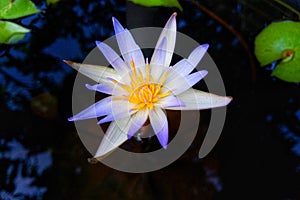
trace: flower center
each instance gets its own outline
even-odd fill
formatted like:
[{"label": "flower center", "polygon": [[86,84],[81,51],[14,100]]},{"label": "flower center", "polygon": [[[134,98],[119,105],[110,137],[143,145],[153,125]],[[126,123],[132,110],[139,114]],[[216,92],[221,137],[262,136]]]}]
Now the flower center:
[{"label": "flower center", "polygon": [[160,79],[159,83],[155,83],[152,76],[150,74],[150,67],[147,61],[146,66],[146,72],[144,77],[143,73],[139,70],[137,72],[135,65],[133,61],[131,61],[131,65],[132,71],[130,72],[131,86],[132,90],[128,98],[129,102],[133,103],[137,105],[134,109],[135,110],[139,110],[145,108],[147,108],[152,109],[155,103],[161,98],[168,96],[168,95],[172,92],[168,91],[164,93],[161,93],[161,88],[167,76],[167,71],[164,72]]},{"label": "flower center", "polygon": [[142,85],[141,85],[134,90],[130,95],[128,100],[132,103],[136,104],[138,106],[134,109],[140,109],[146,107],[152,109],[155,103],[158,101],[159,97],[158,93],[160,92],[161,85],[154,83],[146,83]]},{"label": "flower center", "polygon": [[[170,92],[172,91],[162,92],[161,93],[161,89],[167,77],[168,73],[167,69],[161,76],[158,83],[156,83],[150,73],[150,67],[147,60],[146,64],[146,68],[145,75],[139,70],[141,69],[136,69],[135,65],[133,61],[131,61],[131,66],[132,70],[129,74],[130,78],[130,85],[126,85],[113,80],[113,82],[117,84],[129,93],[129,95],[124,97],[129,101],[137,106],[132,109],[134,110],[147,109],[145,108],[152,109],[153,109],[154,105],[158,102],[159,99],[167,96],[172,93]],[[125,99],[123,98],[115,98],[118,99]]]}]

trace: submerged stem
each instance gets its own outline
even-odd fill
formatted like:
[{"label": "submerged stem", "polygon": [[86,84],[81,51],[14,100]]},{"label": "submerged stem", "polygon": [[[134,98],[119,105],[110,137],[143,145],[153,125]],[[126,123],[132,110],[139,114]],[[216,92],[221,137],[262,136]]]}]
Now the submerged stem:
[{"label": "submerged stem", "polygon": [[300,12],[299,12],[291,6],[281,0],[273,0],[275,1],[279,4],[283,6],[289,10],[293,12],[297,15],[298,15],[299,21],[300,19]]},{"label": "submerged stem", "polygon": [[212,11],[203,5],[198,2],[194,0],[190,0],[190,2],[207,14],[214,19],[223,26],[235,36],[239,41],[242,46],[245,50],[249,58],[250,63],[251,67],[252,75],[252,81],[255,81],[256,77],[256,75],[255,64],[253,55],[246,42],[239,32],[238,32],[231,26],[225,21],[217,15]]}]

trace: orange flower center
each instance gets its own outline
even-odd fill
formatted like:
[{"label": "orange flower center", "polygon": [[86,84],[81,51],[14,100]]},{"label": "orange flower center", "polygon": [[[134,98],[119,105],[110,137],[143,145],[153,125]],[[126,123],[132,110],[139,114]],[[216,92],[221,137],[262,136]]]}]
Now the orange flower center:
[{"label": "orange flower center", "polygon": [[[157,103],[159,99],[167,96],[172,93],[170,92],[172,91],[163,92],[162,94],[161,89],[161,88],[165,81],[167,77],[168,72],[167,70],[162,74],[158,83],[154,82],[153,78],[150,74],[150,67],[148,63],[146,63],[146,71],[144,76],[143,74],[139,69],[137,70],[133,61],[131,61],[131,66],[132,70],[129,74],[130,78],[130,85],[126,85],[113,80],[113,82],[117,84],[129,93],[129,96],[125,96],[126,99],[137,106],[132,109],[134,110],[138,110],[147,108],[149,109],[153,109],[155,103]],[[123,98],[115,98],[116,100],[119,99],[125,99]]]}]

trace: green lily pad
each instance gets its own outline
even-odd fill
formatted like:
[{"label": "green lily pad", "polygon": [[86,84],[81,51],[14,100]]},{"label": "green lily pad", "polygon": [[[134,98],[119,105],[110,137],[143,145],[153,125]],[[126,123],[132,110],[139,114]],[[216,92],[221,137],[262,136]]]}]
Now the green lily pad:
[{"label": "green lily pad", "polygon": [[255,54],[262,67],[275,61],[280,61],[273,72],[273,75],[285,81],[292,82],[300,82],[300,32],[300,22],[287,21],[275,22],[266,27],[262,32],[258,34],[255,40]]},{"label": "green lily pad", "polygon": [[34,14],[40,12],[40,10],[29,0],[1,0],[0,3],[0,19],[14,19]]},{"label": "green lily pad", "polygon": [[25,34],[31,31],[17,24],[11,22],[5,21],[0,21],[0,43],[9,44],[15,43],[24,38]]},{"label": "green lily pad", "polygon": [[158,6],[171,7],[176,7],[181,11],[183,10],[181,6],[178,1],[179,0],[129,0],[132,2],[139,5],[150,7]]}]

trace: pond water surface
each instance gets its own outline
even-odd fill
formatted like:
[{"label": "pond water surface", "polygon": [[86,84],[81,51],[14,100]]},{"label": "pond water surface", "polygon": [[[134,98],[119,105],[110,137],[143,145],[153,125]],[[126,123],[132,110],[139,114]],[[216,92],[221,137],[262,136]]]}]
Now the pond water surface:
[{"label": "pond water surface", "polygon": [[[47,6],[44,1],[34,0],[35,4],[44,12],[16,21],[32,30],[21,42],[11,45],[1,45],[0,50],[0,111],[1,115],[0,138],[0,199],[127,199],[300,199],[300,91],[299,84],[284,82],[272,76],[272,65],[265,68],[260,67],[253,53],[255,36],[270,22],[288,19],[296,21],[298,16],[275,2],[255,0],[251,1],[233,0],[225,3],[220,0],[199,2],[234,28],[242,37],[249,51],[243,46],[238,38],[217,20],[189,1],[182,1],[183,12],[169,8],[144,8],[120,1],[93,0],[89,1],[72,0],[62,0],[55,5]],[[72,90],[76,72],[61,61],[65,59],[81,62],[95,46],[96,39],[102,41],[113,35],[112,15],[131,28],[141,26],[162,26],[173,11],[178,11],[178,30],[199,42],[210,44],[209,53],[216,63],[223,78],[227,94],[234,98],[227,110],[227,118],[221,137],[212,152],[203,159],[198,159],[198,151],[209,123],[210,111],[201,111],[201,129],[191,147],[175,162],[163,169],[145,174],[131,174],[117,171],[100,163],[92,165],[86,161],[91,155],[80,141],[73,123],[66,121],[72,114]],[[157,140],[148,143],[141,145],[139,141],[130,141],[129,146],[133,152],[137,146],[143,150],[157,144]],[[300,8],[299,1],[285,1],[296,9]],[[170,113],[170,123],[176,124],[176,113]],[[205,89],[205,83],[194,86],[199,89]]]}]

